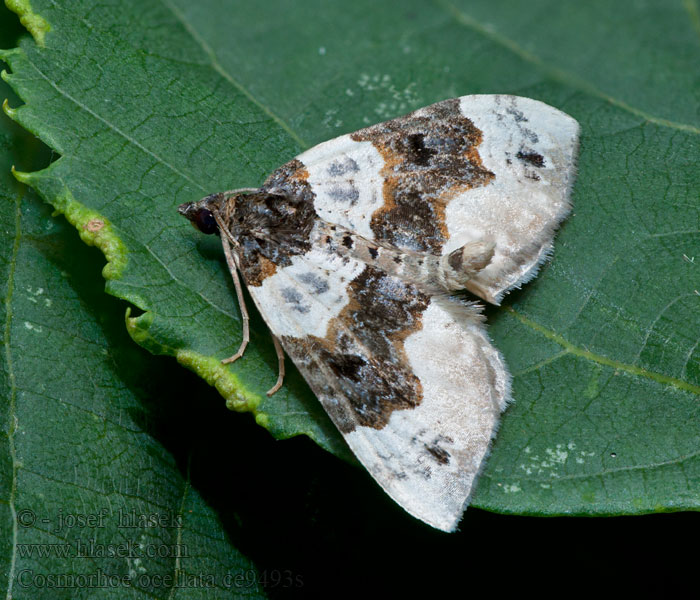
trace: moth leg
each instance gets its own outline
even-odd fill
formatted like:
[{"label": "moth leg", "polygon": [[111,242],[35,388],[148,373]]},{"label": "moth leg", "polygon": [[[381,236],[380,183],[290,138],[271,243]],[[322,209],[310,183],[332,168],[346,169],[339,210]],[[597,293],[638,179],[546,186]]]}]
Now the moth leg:
[{"label": "moth leg", "polygon": [[272,335],[272,337],[277,355],[278,361],[278,378],[276,383],[271,389],[267,391],[266,395],[269,397],[278,391],[282,386],[285,374],[285,370],[284,353],[281,344],[276,336]]},{"label": "moth leg", "polygon": [[232,356],[222,360],[222,364],[229,364],[235,361],[242,356],[250,340],[249,321],[249,317],[246,305],[244,299],[236,262],[231,251],[231,245],[226,235],[222,235],[221,238],[225,256],[234,284],[242,319],[243,337],[241,344],[237,352]]}]

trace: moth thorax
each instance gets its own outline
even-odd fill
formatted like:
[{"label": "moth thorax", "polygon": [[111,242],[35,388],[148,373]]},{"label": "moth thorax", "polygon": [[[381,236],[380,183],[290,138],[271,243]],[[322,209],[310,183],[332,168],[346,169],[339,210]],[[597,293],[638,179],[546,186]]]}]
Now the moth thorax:
[{"label": "moth thorax", "polygon": [[278,193],[262,191],[254,194],[248,194],[236,197],[235,208],[235,217],[231,219],[235,228],[243,234],[263,233],[272,237],[307,238],[316,218],[312,203],[293,194]]}]

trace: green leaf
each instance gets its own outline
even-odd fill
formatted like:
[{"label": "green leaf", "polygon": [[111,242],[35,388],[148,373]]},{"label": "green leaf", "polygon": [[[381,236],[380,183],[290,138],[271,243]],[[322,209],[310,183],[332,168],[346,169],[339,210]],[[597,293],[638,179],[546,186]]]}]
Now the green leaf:
[{"label": "green leaf", "polygon": [[[145,392],[137,388],[147,379],[170,386],[173,376],[162,365],[155,371],[139,372],[146,365],[155,366],[133,349],[127,336],[90,311],[100,290],[95,277],[97,256],[77,264],[72,258],[83,253],[78,239],[66,245],[65,224],[50,219],[50,211],[35,197],[24,197],[5,188],[0,191],[0,222],[2,255],[4,347],[2,369],[0,418],[4,424],[0,492],[3,502],[0,512],[2,586],[16,598],[92,598],[135,597],[170,598],[176,584],[185,598],[229,598],[237,576],[246,583],[237,591],[263,598],[254,567],[227,538],[221,518],[193,487],[188,468],[183,475],[175,458],[161,442],[162,432],[149,431],[149,420],[160,421],[157,408],[148,407],[147,397],[158,397],[156,387]],[[59,593],[51,583],[52,576],[64,590]]]},{"label": "green leaf", "polygon": [[[172,373],[171,365],[134,346],[120,322],[122,303],[103,294],[99,271],[102,255],[87,250],[64,219],[51,219],[51,209],[10,175],[11,162],[28,165],[46,159],[35,138],[3,118],[0,128],[0,281],[3,345],[0,360],[0,417],[3,433],[0,443],[0,584],[10,598],[172,598],[176,589],[180,598],[230,598],[232,591],[251,597],[263,597],[259,573],[228,539],[222,520],[236,516],[233,511],[215,511],[192,483],[190,467],[193,463],[201,479],[202,466],[194,451],[207,438],[185,433],[195,424],[178,401],[168,405],[169,415],[150,399],[184,390],[201,395],[203,386],[184,373]],[[174,456],[169,450],[171,434],[158,429],[166,424],[181,435]],[[0,82],[0,94],[12,95],[6,84]],[[0,40],[7,41],[10,32],[0,31]],[[7,16],[3,6],[0,20]]]},{"label": "green leaf", "polygon": [[[583,128],[573,214],[557,238],[554,258],[533,282],[508,297],[503,307],[488,310],[491,335],[514,373],[513,404],[507,413],[473,503],[496,511],[541,514],[617,514],[699,507],[700,437],[697,426],[700,373],[699,315],[700,222],[697,162],[700,90],[696,73],[700,19],[694,2],[623,5],[600,0],[583,3],[455,1],[383,3],[244,2],[164,0],[53,3],[41,0],[31,5],[50,27],[41,47],[28,40],[5,55],[13,73],[7,79],[27,105],[7,112],[62,155],[47,170],[21,175],[74,224],[86,242],[98,245],[107,256],[107,290],[144,312],[127,320],[131,336],[152,352],[170,354],[217,386],[233,408],[249,411],[278,438],[306,432],[325,447],[342,453],[343,444],[296,373],[271,400],[263,395],[277,375],[274,354],[262,321],[254,322],[252,343],[244,358],[225,370],[217,361],[234,352],[240,340],[239,315],[217,240],[203,239],[176,215],[175,206],[214,191],[261,184],[266,174],[312,144],[442,99],[472,93],[512,93],[542,100],[574,116]],[[106,224],[96,235],[87,226],[97,218]]]},{"label": "green leaf", "polygon": [[[144,23],[164,18],[163,28],[113,30],[127,25],[123,17],[139,14],[145,7],[136,3],[97,7],[90,20],[75,18],[84,10],[76,4],[44,13],[54,36],[44,52],[29,42],[24,50],[5,53],[14,73],[8,79],[32,105],[7,112],[61,153],[62,158],[43,172],[19,175],[20,180],[37,188],[79,231],[85,242],[99,247],[109,261],[104,270],[108,292],[131,302],[142,314],[126,319],[132,337],[151,352],[171,355],[217,387],[232,409],[254,412],[258,421],[279,438],[307,432],[327,448],[348,456],[345,444],[298,374],[293,371],[284,389],[270,401],[265,394],[276,378],[276,359],[266,330],[258,318],[254,324],[253,341],[244,360],[230,368],[220,364],[220,359],[232,355],[240,342],[240,322],[231,282],[216,240],[203,239],[174,211],[177,204],[250,177],[252,183],[274,167],[274,157],[296,153],[299,147],[264,108],[249,99],[207,64],[207,56],[165,5],[152,5]],[[67,136],[35,117],[45,111],[71,126]],[[83,50],[76,49],[81,37],[91,41]],[[221,97],[213,96],[211,91],[223,85]],[[27,53],[38,51],[36,63]],[[176,36],[164,35],[171,27]],[[160,114],[151,114],[156,105]]]}]

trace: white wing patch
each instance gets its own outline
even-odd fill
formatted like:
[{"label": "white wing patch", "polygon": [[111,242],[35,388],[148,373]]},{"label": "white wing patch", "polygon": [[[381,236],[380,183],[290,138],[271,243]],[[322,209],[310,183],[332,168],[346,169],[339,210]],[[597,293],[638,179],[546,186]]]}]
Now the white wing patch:
[{"label": "white wing patch", "polygon": [[405,347],[411,366],[422,383],[423,401],[412,410],[394,412],[386,426],[379,430],[361,427],[346,435],[346,440],[354,452],[389,495],[414,516],[441,530],[451,531],[455,529],[470,498],[474,484],[486,457],[502,411],[509,398],[509,378],[501,356],[489,342],[480,323],[455,319],[440,303],[433,300],[423,316],[423,328],[406,338]]},{"label": "white wing patch", "polygon": [[535,275],[538,267],[550,251],[555,229],[570,210],[569,196],[575,175],[575,162],[578,143],[578,123],[564,113],[539,101],[511,96],[478,95],[461,98],[460,109],[484,134],[478,150],[485,167],[496,175],[489,185],[471,190],[455,198],[447,207],[447,221],[450,237],[442,252],[447,253],[473,239],[490,239],[496,242],[496,253],[491,263],[472,280],[467,288],[491,303],[498,303],[506,291],[525,282]]},{"label": "white wing patch", "polygon": [[357,300],[366,288],[357,283],[371,269],[367,264],[334,251],[322,242],[325,236],[312,235],[312,250],[293,259],[292,264],[267,277],[261,286],[248,288],[270,329],[280,340],[342,432],[352,451],[389,495],[414,516],[442,530],[453,531],[463,513],[509,395],[509,377],[502,358],[488,340],[478,313],[446,297],[429,298],[419,311],[417,326],[390,307],[394,318],[386,326],[399,333],[404,322],[408,332],[400,349],[393,341],[391,364],[413,375],[419,383],[411,405],[377,410],[387,413],[386,422],[375,422],[373,396],[388,390],[371,388],[372,381],[390,376],[379,362],[358,373],[360,393],[353,386],[356,378],[342,366],[335,369],[326,349],[338,349],[340,339],[352,339],[350,346],[339,351],[343,360],[348,356],[357,360],[372,359],[375,347],[392,339],[370,322],[364,325],[360,318],[368,308],[390,306],[397,294],[420,294],[414,286],[386,273],[374,281],[370,296]]},{"label": "white wing patch", "polygon": [[315,146],[297,157],[310,173],[307,180],[315,193],[314,206],[318,215],[323,219],[352,230],[366,237],[374,237],[369,225],[372,214],[383,205],[382,189],[383,181],[380,171],[384,163],[382,157],[370,142],[356,142],[346,135]]},{"label": "white wing patch", "polygon": [[[266,278],[260,287],[250,286],[249,290],[266,322],[275,335],[279,337],[287,336],[300,337],[308,335],[323,337],[327,334],[328,322],[339,315],[349,302],[348,285],[365,267],[361,262],[326,251],[320,244],[315,244],[306,255],[292,257],[291,265],[281,268],[273,276]],[[318,237],[312,232],[313,240]]]}]

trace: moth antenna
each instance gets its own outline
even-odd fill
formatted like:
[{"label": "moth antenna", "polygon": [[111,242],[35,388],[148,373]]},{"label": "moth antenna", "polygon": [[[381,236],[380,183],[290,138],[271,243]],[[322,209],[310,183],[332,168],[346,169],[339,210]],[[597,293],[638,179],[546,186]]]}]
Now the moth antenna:
[{"label": "moth antenna", "polygon": [[287,196],[288,192],[281,188],[270,188],[265,191],[271,194]]},{"label": "moth antenna", "polygon": [[245,188],[240,188],[223,192],[223,195],[228,198],[242,193],[255,193],[260,191],[260,188],[247,187],[243,187]]}]

